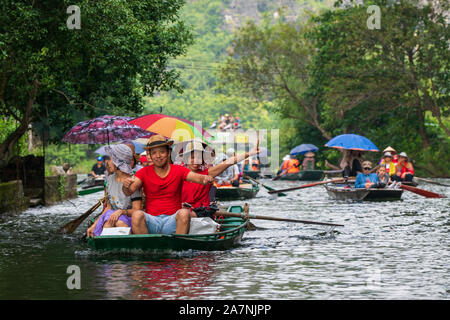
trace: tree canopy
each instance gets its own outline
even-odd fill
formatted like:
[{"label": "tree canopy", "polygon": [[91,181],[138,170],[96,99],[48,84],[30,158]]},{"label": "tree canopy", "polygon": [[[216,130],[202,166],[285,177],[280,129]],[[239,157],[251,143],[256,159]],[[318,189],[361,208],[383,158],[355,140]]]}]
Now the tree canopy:
[{"label": "tree canopy", "polygon": [[[47,139],[59,141],[64,133],[78,121],[104,114],[138,114],[143,110],[143,95],[152,95],[157,91],[173,89],[182,91],[179,81],[179,73],[175,70],[166,68],[168,60],[183,53],[192,40],[192,35],[178,15],[184,0],[138,0],[124,1],[118,0],[92,1],[3,1],[0,16],[0,112],[4,117],[17,120],[20,124],[0,145],[0,165],[9,161],[14,153],[14,146],[27,129],[30,123],[49,132]],[[69,29],[66,23],[69,17],[66,9],[71,5],[77,5],[80,9],[80,29]]]}]

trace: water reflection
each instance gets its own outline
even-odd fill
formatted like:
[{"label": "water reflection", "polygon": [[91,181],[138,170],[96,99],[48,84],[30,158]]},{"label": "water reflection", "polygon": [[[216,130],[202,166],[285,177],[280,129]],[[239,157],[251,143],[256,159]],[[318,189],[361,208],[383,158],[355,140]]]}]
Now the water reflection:
[{"label": "water reflection", "polygon": [[105,299],[134,299],[138,300],[143,299],[196,299],[205,296],[205,289],[212,285],[214,276],[214,264],[216,259],[213,253],[209,254],[201,254],[187,258],[171,258],[142,261],[133,259],[127,262],[119,261],[108,261],[97,266],[96,271],[98,280],[96,285],[101,286],[106,295]]},{"label": "water reflection", "polygon": [[[326,228],[310,225],[260,220],[254,220],[257,230],[245,233],[240,247],[223,252],[187,252],[182,254],[116,253],[100,253],[88,248],[87,244],[79,240],[86,227],[86,220],[74,234],[61,236],[55,233],[58,227],[79,216],[93,205],[99,198],[95,193],[50,207],[32,208],[17,216],[0,216],[0,299],[374,299],[448,299],[449,288],[448,275],[450,256],[450,230],[449,199],[428,199],[412,193],[403,193],[402,201],[346,203],[329,199],[325,189],[320,186],[291,192],[288,196],[272,199],[263,188],[255,198],[248,201],[252,214],[344,224],[329,235]],[[66,287],[68,265],[77,265],[82,269],[82,291],[70,291]],[[277,189],[291,187],[297,183],[267,180],[262,183]],[[423,184],[421,188],[450,196],[450,188]],[[242,204],[241,200],[229,204]],[[448,179],[441,182],[449,184]]]}]

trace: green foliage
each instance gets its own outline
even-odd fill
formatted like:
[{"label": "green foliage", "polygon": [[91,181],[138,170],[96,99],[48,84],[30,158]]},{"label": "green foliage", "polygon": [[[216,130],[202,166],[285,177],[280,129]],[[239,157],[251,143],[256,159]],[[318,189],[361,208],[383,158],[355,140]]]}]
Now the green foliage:
[{"label": "green foliage", "polygon": [[[178,79],[178,72],[167,68],[168,60],[184,53],[187,45],[191,43],[192,35],[177,15],[184,2],[180,0],[148,0],[62,1],[50,0],[46,1],[2,1],[0,32],[1,56],[0,114],[14,118],[22,125],[0,145],[0,162],[7,161],[17,140],[26,132],[28,123],[33,122],[36,130],[48,132],[45,141],[59,142],[65,132],[78,121],[104,114],[131,115],[141,113],[143,105],[142,95],[153,95],[155,91],[174,89],[182,91]],[[78,5],[81,11],[81,29],[69,30],[65,24],[68,17],[66,10],[69,5]]]},{"label": "green foliage", "polygon": [[[428,4],[419,5],[418,1],[398,1],[374,0],[339,8],[340,2],[334,11],[328,10],[308,22],[280,19],[276,22],[269,21],[260,25],[249,22],[237,32],[232,44],[231,56],[222,73],[223,78],[261,101],[271,101],[276,112],[284,119],[291,119],[296,128],[295,133],[290,130],[283,132],[284,151],[300,143],[314,143],[320,147],[333,136],[345,133],[357,133],[368,137],[383,150],[388,144],[413,156],[418,167],[433,175],[449,176],[449,146],[448,67],[450,59],[448,52],[448,32],[444,13],[448,8],[448,3],[439,8]],[[382,30],[368,30],[366,23],[369,16],[366,10],[369,4],[380,5],[382,16]],[[330,150],[322,154],[337,163],[338,152]],[[379,155],[367,153],[366,158],[376,160]]]}]

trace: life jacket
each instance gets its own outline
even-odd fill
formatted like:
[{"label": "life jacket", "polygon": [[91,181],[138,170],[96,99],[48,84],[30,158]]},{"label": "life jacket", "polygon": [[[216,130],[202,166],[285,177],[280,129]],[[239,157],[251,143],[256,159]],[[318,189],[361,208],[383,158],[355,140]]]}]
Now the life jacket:
[{"label": "life jacket", "polygon": [[296,159],[290,159],[288,162],[287,169],[287,173],[295,173],[300,171],[299,167],[300,165],[299,161]]},{"label": "life jacket", "polygon": [[259,169],[259,164],[260,164],[258,159],[256,159],[252,161],[252,171],[258,171]]}]

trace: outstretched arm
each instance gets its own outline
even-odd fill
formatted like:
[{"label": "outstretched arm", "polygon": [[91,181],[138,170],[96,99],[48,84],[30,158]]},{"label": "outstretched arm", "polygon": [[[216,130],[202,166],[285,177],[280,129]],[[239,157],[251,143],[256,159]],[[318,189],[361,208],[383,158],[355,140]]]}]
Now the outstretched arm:
[{"label": "outstretched arm", "polygon": [[259,147],[259,141],[256,146],[251,150],[245,154],[237,155],[233,157],[229,158],[223,162],[213,167],[208,169],[208,175],[209,175],[214,178],[215,177],[219,175],[229,167],[244,160],[249,157],[257,154],[260,152]]}]

